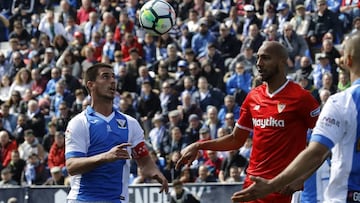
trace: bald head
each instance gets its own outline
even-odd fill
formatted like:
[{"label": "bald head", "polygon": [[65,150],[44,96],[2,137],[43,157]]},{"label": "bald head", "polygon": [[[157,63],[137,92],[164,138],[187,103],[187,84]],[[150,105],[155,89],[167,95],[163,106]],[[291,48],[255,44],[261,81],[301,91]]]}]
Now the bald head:
[{"label": "bald head", "polygon": [[[353,35],[347,40],[346,41],[344,51],[344,57],[346,57],[351,56],[353,64],[350,66],[360,65],[360,32],[358,32]],[[351,64],[347,64],[345,65],[349,65]]]},{"label": "bald head", "polygon": [[276,41],[265,41],[262,46],[267,49],[270,53],[273,53],[280,58],[286,60],[288,57],[288,53],[286,48],[280,43]]}]

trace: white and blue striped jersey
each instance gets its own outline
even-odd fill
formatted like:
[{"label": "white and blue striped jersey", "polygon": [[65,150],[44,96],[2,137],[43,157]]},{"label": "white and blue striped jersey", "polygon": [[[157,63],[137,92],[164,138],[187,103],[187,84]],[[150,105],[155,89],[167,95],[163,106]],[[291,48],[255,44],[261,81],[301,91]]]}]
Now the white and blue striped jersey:
[{"label": "white and blue striped jersey", "polygon": [[[329,203],[343,203],[349,201],[351,199],[353,201],[360,197],[355,197],[359,194],[360,188],[360,78],[353,83],[351,87],[344,91],[336,94],[330,97],[324,106],[312,135],[311,140],[325,145],[332,151],[331,170],[329,184],[325,192],[324,198],[324,202]],[[360,199],[356,201],[357,203]]]},{"label": "white and blue striped jersey", "polygon": [[[131,155],[131,148],[143,141],[143,131],[138,121],[131,117],[115,110],[107,117],[95,112],[89,105],[88,108],[76,116],[69,122],[66,132],[66,142],[65,155],[66,159],[77,157],[90,157],[108,151],[113,147],[120,144],[128,142],[133,145],[127,149]],[[106,202],[121,203],[128,202],[128,185],[130,160],[119,160],[114,162],[104,164],[86,173],[77,175],[71,177],[71,189],[68,195],[68,200],[73,200],[89,202]]]}]

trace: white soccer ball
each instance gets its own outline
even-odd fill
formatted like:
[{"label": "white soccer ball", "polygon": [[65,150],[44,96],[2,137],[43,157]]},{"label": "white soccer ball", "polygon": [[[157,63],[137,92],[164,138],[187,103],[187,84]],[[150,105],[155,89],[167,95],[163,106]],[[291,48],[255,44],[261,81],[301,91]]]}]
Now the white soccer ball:
[{"label": "white soccer ball", "polygon": [[164,34],[170,30],[175,24],[176,19],[176,15],[174,10],[172,6],[167,2],[164,0],[150,0],[143,5],[140,11],[139,17],[139,21],[142,28],[147,32],[153,35],[160,35]]}]

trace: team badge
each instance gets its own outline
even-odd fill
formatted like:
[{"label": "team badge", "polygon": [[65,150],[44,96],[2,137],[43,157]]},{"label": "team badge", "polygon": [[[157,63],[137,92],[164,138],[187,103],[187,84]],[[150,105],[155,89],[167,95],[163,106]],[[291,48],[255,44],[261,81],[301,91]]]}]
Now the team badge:
[{"label": "team badge", "polygon": [[109,126],[111,125],[107,125],[107,131],[110,132],[112,131],[111,127]]},{"label": "team badge", "polygon": [[278,103],[277,108],[279,113],[280,113],[285,109],[286,105],[287,104]]},{"label": "team badge", "polygon": [[122,119],[116,119],[117,125],[118,123],[118,128],[123,129],[125,129],[127,126],[126,120]]},{"label": "team badge", "polygon": [[254,108],[254,110],[258,111],[260,109],[260,105],[255,105]]}]

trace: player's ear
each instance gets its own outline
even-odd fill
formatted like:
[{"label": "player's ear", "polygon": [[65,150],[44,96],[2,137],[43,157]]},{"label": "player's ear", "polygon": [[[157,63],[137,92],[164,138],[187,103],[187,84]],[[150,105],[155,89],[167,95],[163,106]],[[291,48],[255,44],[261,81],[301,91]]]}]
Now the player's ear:
[{"label": "player's ear", "polygon": [[89,91],[90,93],[94,85],[94,82],[92,81],[87,81],[86,86]]}]

